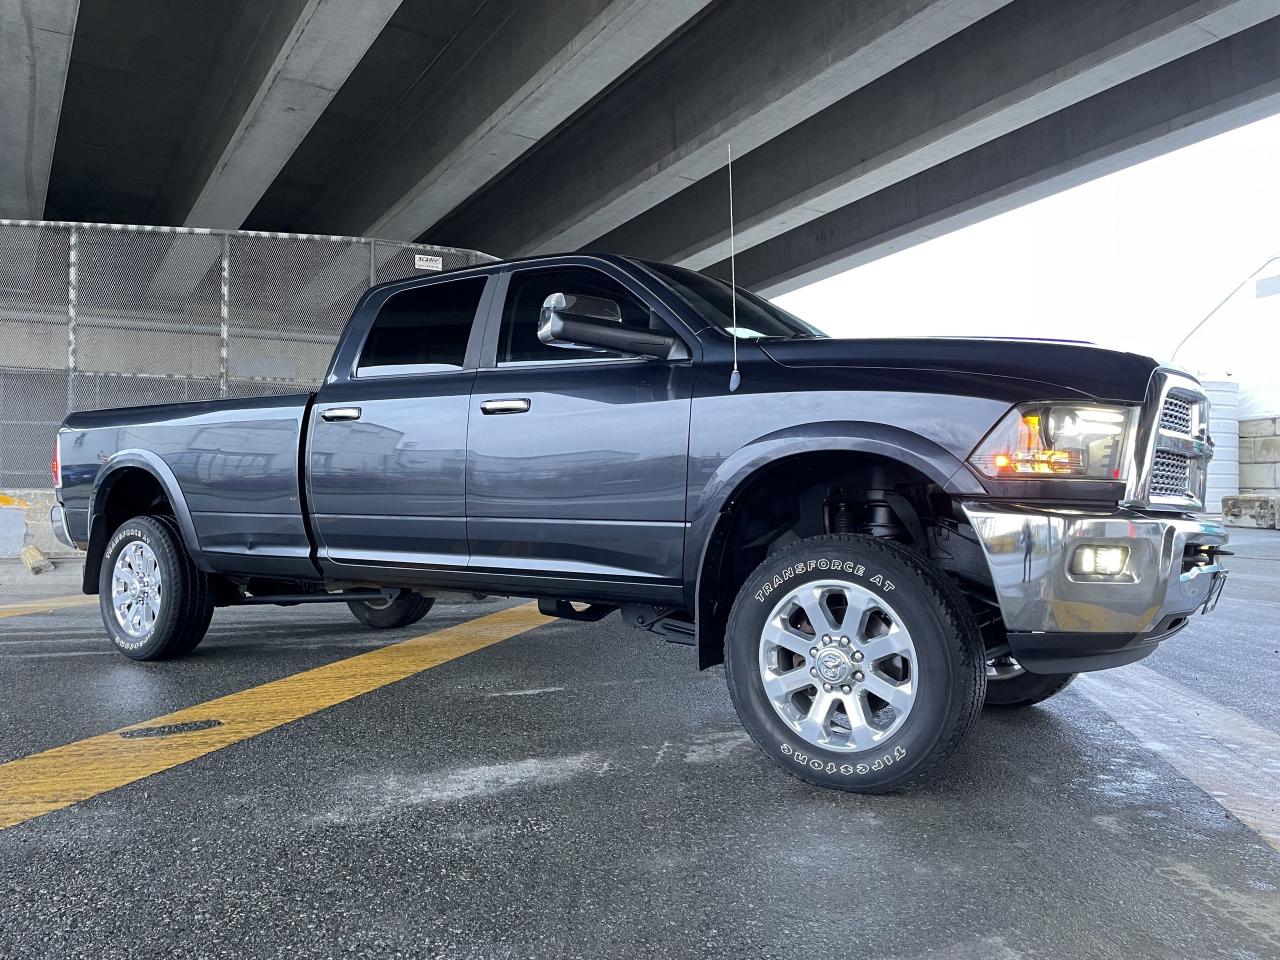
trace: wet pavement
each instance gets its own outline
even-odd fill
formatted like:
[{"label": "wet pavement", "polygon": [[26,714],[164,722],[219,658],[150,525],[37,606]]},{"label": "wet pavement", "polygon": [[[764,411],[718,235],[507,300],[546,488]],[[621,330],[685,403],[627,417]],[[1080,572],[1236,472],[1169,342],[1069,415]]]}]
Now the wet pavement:
[{"label": "wet pavement", "polygon": [[[1232,577],[1220,607],[1141,663],[1074,686],[1043,706],[1013,714],[985,713],[973,738],[925,784],[896,796],[864,797],[807,787],[776,768],[748,742],[732,713],[720,669],[697,673],[692,650],[622,627],[615,616],[597,625],[553,622],[73,806],[0,831],[0,957],[563,957],[1266,958],[1280,957],[1280,855],[1261,836],[1260,818],[1280,818],[1273,738],[1280,737],[1280,532],[1235,531]],[[218,610],[209,638],[187,661],[133,664],[111,651],[91,605],[0,618],[0,762],[9,761],[276,680],[393,642],[475,619],[512,603],[440,604],[421,625],[390,633],[365,630],[341,605]],[[0,605],[33,599],[34,580],[1,568]],[[44,596],[74,594],[74,570],[45,581]],[[1247,787],[1264,809],[1233,812],[1231,799]]]}]

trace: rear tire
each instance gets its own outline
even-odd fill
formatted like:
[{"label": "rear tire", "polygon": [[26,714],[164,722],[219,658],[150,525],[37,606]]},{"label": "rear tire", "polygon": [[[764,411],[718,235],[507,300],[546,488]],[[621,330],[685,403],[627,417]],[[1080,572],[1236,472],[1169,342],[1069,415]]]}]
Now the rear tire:
[{"label": "rear tire", "polygon": [[866,536],[826,535],[800,541],[771,555],[747,578],[733,605],[726,633],[726,674],[732,701],[743,724],[757,745],[786,771],[806,782],[853,792],[884,793],[915,779],[953,752],[975,724],[983,699],[986,677],[981,636],[968,605],[953,584],[923,558],[895,543]]},{"label": "rear tire", "polygon": [[108,541],[99,573],[99,603],[103,622],[116,649],[130,659],[144,661],[174,658],[191,652],[204,639],[215,607],[212,577],[197,568],[183,544],[177,522],[169,516],[139,516],[123,523]]},{"label": "rear tire", "polygon": [[1039,703],[1063,691],[1077,677],[1076,673],[1056,674],[1035,674],[1024,671],[1011,657],[1005,656],[988,662],[985,705],[992,708],[1009,710],[1025,708]]},{"label": "rear tire", "polygon": [[348,606],[354,616],[365,625],[377,629],[391,629],[409,626],[423,619],[434,605],[434,599],[408,591],[402,591],[396,598],[386,601],[349,601]]}]

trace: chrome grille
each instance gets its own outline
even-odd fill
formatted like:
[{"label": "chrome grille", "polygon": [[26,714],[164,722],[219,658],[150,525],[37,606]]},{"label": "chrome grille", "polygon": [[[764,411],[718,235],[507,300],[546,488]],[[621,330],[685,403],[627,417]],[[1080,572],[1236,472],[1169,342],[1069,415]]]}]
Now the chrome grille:
[{"label": "chrome grille", "polygon": [[1190,497],[1194,494],[1190,491],[1191,463],[1190,458],[1164,450],[1157,450],[1153,461],[1150,486],[1150,495],[1161,497]]},{"label": "chrome grille", "polygon": [[1212,446],[1206,431],[1209,414],[1207,398],[1195,380],[1173,371],[1158,370],[1150,383],[1146,410],[1139,433],[1139,461],[1142,465],[1132,502],[1142,506],[1183,510],[1199,510],[1203,508],[1209,461],[1212,457]]},{"label": "chrome grille", "polygon": [[1187,398],[1171,395],[1165,399],[1161,412],[1160,423],[1161,429],[1168,430],[1176,433],[1190,436],[1193,432],[1193,402]]}]

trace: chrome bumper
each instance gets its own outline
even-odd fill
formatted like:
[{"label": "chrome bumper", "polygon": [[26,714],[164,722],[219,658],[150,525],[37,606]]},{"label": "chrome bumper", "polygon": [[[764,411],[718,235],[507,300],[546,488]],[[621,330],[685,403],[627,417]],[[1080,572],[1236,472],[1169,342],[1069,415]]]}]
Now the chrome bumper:
[{"label": "chrome bumper", "polygon": [[[983,547],[990,568],[1006,629],[1012,634],[1049,633],[1135,635],[1170,632],[1173,619],[1193,613],[1212,599],[1225,573],[1216,561],[1183,568],[1187,546],[1221,546],[1229,540],[1223,525],[1185,516],[1121,509],[1100,511],[976,501],[961,504]],[[1070,558],[1080,544],[1121,545],[1129,547],[1129,562],[1121,581],[1106,581],[1073,576],[1069,571]]]},{"label": "chrome bumper", "polygon": [[56,505],[51,508],[50,519],[54,534],[57,540],[64,545],[73,548],[77,547],[69,533],[66,524],[65,512],[62,506]]}]

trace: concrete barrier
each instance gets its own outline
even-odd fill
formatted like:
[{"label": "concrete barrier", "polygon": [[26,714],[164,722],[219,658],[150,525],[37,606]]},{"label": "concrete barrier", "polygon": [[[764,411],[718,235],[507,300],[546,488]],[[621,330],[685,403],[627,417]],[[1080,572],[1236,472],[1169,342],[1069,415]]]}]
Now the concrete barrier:
[{"label": "concrete barrier", "polygon": [[1239,485],[1241,495],[1280,497],[1280,417],[1271,416],[1241,418],[1240,424],[1239,459],[1240,466]]},{"label": "concrete barrier", "polygon": [[54,558],[69,558],[78,556],[79,552],[62,544],[55,537],[49,517],[50,509],[56,502],[52,489],[0,490],[0,558],[20,558],[23,547],[30,545],[35,547],[46,556]]}]

